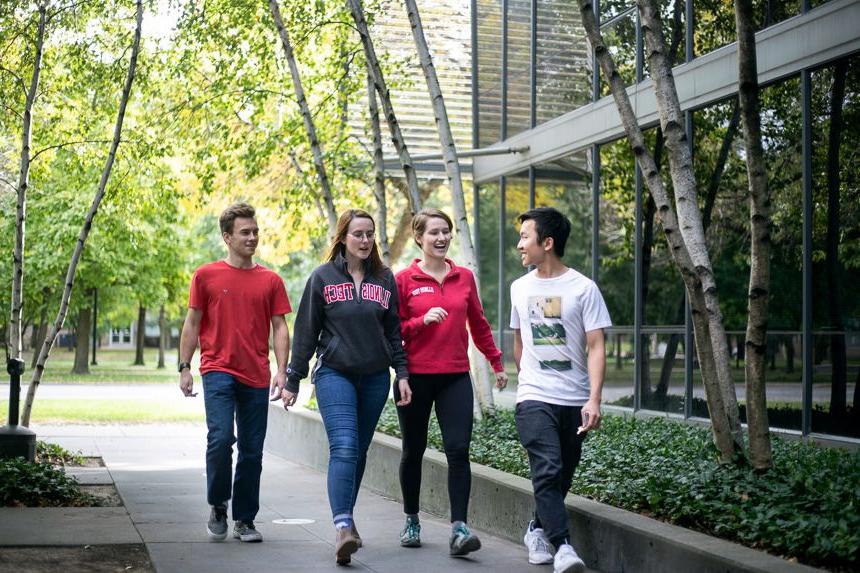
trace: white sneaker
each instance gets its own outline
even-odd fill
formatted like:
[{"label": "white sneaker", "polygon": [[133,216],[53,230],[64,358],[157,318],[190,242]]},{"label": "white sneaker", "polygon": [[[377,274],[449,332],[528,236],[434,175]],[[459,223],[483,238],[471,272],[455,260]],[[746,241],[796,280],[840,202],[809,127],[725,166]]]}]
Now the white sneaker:
[{"label": "white sneaker", "polygon": [[556,552],[553,563],[554,567],[554,573],[583,573],[586,568],[585,564],[575,551],[571,545],[567,544],[562,544]]},{"label": "white sneaker", "polygon": [[529,563],[537,565],[553,563],[553,547],[546,537],[542,528],[533,528],[533,521],[529,523],[524,538],[524,543],[529,552]]}]

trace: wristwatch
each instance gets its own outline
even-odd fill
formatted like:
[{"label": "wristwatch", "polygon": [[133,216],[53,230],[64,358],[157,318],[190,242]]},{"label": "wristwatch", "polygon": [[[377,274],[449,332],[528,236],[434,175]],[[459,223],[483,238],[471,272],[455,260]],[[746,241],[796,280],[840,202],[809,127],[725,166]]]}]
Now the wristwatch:
[{"label": "wristwatch", "polygon": [[191,365],[189,362],[180,362],[178,366],[178,372],[182,373],[182,370],[187,368],[190,369]]}]

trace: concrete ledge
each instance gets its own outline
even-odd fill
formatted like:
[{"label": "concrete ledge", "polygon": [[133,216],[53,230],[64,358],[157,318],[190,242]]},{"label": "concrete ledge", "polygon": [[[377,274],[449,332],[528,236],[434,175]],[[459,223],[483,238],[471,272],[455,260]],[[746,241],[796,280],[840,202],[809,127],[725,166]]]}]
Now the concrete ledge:
[{"label": "concrete ledge", "polygon": [[[791,573],[821,571],[733,543],[665,523],[577,496],[568,495],[566,503],[577,550],[589,567],[605,572],[635,573],[694,570],[700,573],[752,572],[769,573],[776,571]],[[528,480],[472,463],[472,487],[469,510],[470,522],[475,528],[521,543],[523,527],[530,518],[533,506],[531,484]],[[286,412],[280,406],[270,406],[266,449],[290,460],[325,472],[328,464],[328,442],[320,417],[316,413],[298,409]],[[401,499],[398,472],[400,456],[400,440],[377,433],[369,451],[363,486],[391,498]],[[448,517],[447,464],[443,454],[428,450],[424,457],[421,503],[422,510],[444,517]]]}]

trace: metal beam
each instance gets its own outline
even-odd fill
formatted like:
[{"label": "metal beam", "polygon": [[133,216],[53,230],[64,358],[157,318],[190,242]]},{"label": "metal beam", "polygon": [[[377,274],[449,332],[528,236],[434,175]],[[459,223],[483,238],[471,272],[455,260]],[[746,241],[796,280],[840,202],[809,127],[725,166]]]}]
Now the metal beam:
[{"label": "metal beam", "polygon": [[[860,37],[856,27],[860,17],[860,3],[856,0],[832,0],[804,14],[799,15],[762,30],[756,34],[759,81],[763,85],[860,50]],[[480,183],[493,180],[502,175],[526,170],[530,165],[549,161],[586,149],[593,144],[612,141],[623,136],[624,132],[616,106],[610,95],[501,142],[492,148],[529,147],[529,151],[512,157],[476,157],[472,164],[475,180]],[[687,110],[705,106],[737,93],[737,44],[731,44],[697,58],[673,69],[682,109]],[[642,128],[657,124],[658,119],[652,83],[650,79],[627,89]]]}]

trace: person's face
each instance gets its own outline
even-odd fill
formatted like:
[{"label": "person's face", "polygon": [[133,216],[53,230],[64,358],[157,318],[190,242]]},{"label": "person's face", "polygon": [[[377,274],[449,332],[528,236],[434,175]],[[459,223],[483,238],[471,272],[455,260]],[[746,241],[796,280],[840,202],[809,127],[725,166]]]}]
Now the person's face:
[{"label": "person's face", "polygon": [[534,265],[538,265],[542,263],[546,256],[549,239],[539,242],[534,220],[529,219],[522,223],[520,230],[520,238],[516,248],[520,251],[522,266],[527,267]]},{"label": "person's face", "polygon": [[223,238],[229,250],[237,255],[244,257],[249,257],[254,255],[257,247],[259,236],[259,229],[254,218],[239,217],[234,220],[232,233],[223,233]]},{"label": "person's face", "polygon": [[437,217],[432,217],[428,219],[424,232],[416,238],[425,257],[433,257],[440,258],[445,257],[450,245],[452,235],[451,230],[448,224],[444,219]]},{"label": "person's face", "polygon": [[374,242],[374,224],[370,219],[363,217],[354,217],[349,225],[346,236],[343,240],[347,254],[362,260],[366,259],[370,256]]}]

